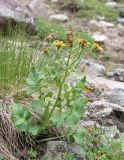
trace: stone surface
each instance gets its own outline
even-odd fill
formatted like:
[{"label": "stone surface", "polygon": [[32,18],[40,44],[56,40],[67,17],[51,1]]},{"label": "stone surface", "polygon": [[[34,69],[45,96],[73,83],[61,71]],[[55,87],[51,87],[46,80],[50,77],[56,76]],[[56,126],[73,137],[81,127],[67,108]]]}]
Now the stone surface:
[{"label": "stone surface", "polygon": [[101,90],[107,91],[111,91],[116,89],[120,90],[123,89],[124,91],[124,83],[116,81],[110,80],[100,77],[93,78],[87,77],[87,82],[92,85],[96,88],[103,89]]},{"label": "stone surface", "polygon": [[109,92],[105,92],[100,96],[103,98],[107,101],[111,103],[113,103],[121,106],[124,107],[124,89],[120,88],[121,89],[114,89],[113,91]]},{"label": "stone surface", "polygon": [[78,146],[69,146],[66,142],[62,141],[49,141],[47,144],[47,148],[45,156],[48,157],[49,160],[55,160],[64,159],[64,157],[67,158],[66,156],[70,154],[70,155],[74,155],[72,156],[77,160],[85,160],[84,152],[82,148]]},{"label": "stone surface", "polygon": [[119,18],[117,21],[122,24],[124,25],[124,18]]},{"label": "stone surface", "polygon": [[105,67],[103,65],[93,62],[89,61],[91,60],[82,59],[80,62],[80,67],[84,67],[85,69],[85,73],[90,76],[93,77],[97,76],[101,76],[105,75],[106,71]]},{"label": "stone surface", "polygon": [[86,121],[86,122],[91,121],[95,121],[93,122],[97,125],[94,125],[98,128],[101,128],[103,126],[107,126],[116,125],[120,131],[124,131],[123,122],[124,124],[123,116],[124,118],[124,107],[120,106],[120,105],[108,102],[102,97],[99,101],[95,101],[88,106],[82,119],[80,124],[81,124]]},{"label": "stone surface", "polygon": [[32,12],[34,17],[36,18],[39,17],[44,19],[48,19],[47,10],[47,5],[46,5],[44,0],[33,0],[28,4],[30,5],[28,5],[31,10],[31,12]]},{"label": "stone surface", "polygon": [[108,28],[112,28],[116,26],[114,25],[116,24],[108,22],[101,20],[100,21],[96,20],[90,20],[89,23],[89,27],[91,30],[92,31],[105,31],[106,32]]},{"label": "stone surface", "polygon": [[105,35],[95,34],[91,37],[93,38],[95,42],[102,43],[104,43],[107,39],[107,37]]},{"label": "stone surface", "polygon": [[45,3],[44,0],[40,0],[26,1],[20,0],[22,1],[14,0],[0,0],[0,24],[2,27],[6,27],[8,22],[8,19],[10,19],[14,25],[17,22],[21,23],[26,25],[29,30],[29,28],[34,31],[35,31],[35,18],[38,17],[45,18],[47,14],[47,8]]},{"label": "stone surface", "polygon": [[108,2],[104,4],[107,6],[113,8],[117,8],[122,6],[122,5],[116,2]]},{"label": "stone surface", "polygon": [[34,28],[34,20],[31,15],[30,10],[29,12],[26,8],[22,8],[22,7],[18,2],[17,0],[11,0],[13,1],[5,0],[0,0],[0,25],[4,25],[4,27],[7,23],[9,18],[10,19],[14,22],[18,22],[26,24],[29,27]]},{"label": "stone surface", "polygon": [[123,69],[119,68],[121,69],[116,69],[113,74],[113,76],[114,80],[124,82],[124,69],[122,68]]},{"label": "stone surface", "polygon": [[50,20],[54,20],[62,22],[65,22],[69,20],[68,16],[67,16],[63,14],[53,14],[55,15],[51,15],[50,18],[49,16]]}]

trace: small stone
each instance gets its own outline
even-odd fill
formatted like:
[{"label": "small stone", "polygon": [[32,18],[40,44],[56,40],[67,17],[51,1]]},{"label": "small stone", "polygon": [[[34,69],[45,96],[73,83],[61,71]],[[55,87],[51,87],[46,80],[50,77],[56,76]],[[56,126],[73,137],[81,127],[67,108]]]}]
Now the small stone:
[{"label": "small stone", "polygon": [[80,122],[79,126],[82,127],[86,127],[95,126],[95,121],[89,120],[87,121],[80,121]]},{"label": "small stone", "polygon": [[118,20],[117,21],[122,24],[124,25],[124,18],[118,18]]},{"label": "small stone", "polygon": [[91,37],[93,38],[95,42],[102,43],[104,43],[106,41],[107,37],[104,35],[95,34]]},{"label": "small stone", "polygon": [[52,15],[48,18],[50,18],[50,20],[54,20],[62,22],[65,22],[69,20],[68,16],[67,16],[63,14],[54,14],[56,15]]},{"label": "small stone", "polygon": [[117,89],[119,90],[122,89],[124,90],[124,83],[116,81],[106,79],[101,77],[97,77],[93,78],[91,77],[87,77],[87,82],[92,85],[96,88],[98,88],[105,91],[111,91]]},{"label": "small stone", "polygon": [[121,89],[117,88],[119,89],[114,89],[113,91],[109,92],[105,92],[100,96],[103,98],[107,101],[111,103],[113,103],[121,106],[124,107],[124,89],[120,88]]},{"label": "small stone", "polygon": [[117,126],[110,126],[112,127],[107,126],[103,126],[102,129],[103,138],[105,138],[104,140],[106,141],[106,137],[110,138],[114,138],[116,135],[120,134],[119,129],[118,131]]},{"label": "small stone", "polygon": [[111,8],[116,8],[121,7],[121,4],[120,4],[116,2],[107,2],[105,5]]},{"label": "small stone", "polygon": [[91,60],[81,59],[80,63],[80,67],[82,67],[82,65],[85,69],[85,73],[90,76],[93,77],[97,76],[101,76],[105,75],[106,71],[105,67],[103,65],[93,62],[89,61]]},{"label": "small stone", "polygon": [[113,111],[114,110],[110,107],[106,108],[101,110],[101,111],[97,112],[91,116],[94,117],[98,117],[98,116],[102,117],[106,117],[110,115],[111,115],[111,114]]},{"label": "small stone", "polygon": [[85,160],[85,153],[82,147],[81,147],[77,145],[71,146],[66,143],[67,142],[61,141],[50,141],[48,142],[47,143],[47,148],[46,152],[45,157],[48,157],[49,160],[53,160],[64,159],[66,158],[63,156],[68,155],[70,154],[73,155],[74,158],[76,158],[76,160]]}]

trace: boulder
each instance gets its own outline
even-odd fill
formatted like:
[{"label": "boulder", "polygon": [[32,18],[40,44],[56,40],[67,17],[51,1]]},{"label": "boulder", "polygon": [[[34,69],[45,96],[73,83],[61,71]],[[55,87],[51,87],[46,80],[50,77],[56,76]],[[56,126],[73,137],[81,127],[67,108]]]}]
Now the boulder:
[{"label": "boulder", "polygon": [[89,61],[91,60],[82,59],[80,62],[80,68],[83,67],[85,68],[85,72],[86,74],[92,76],[90,77],[101,76],[105,75],[106,71],[105,67],[103,65],[93,62]]},{"label": "boulder", "polygon": [[113,74],[113,76],[114,80],[122,82],[124,82],[124,69],[122,68],[118,69],[116,69]]},{"label": "boulder", "polygon": [[34,20],[30,11],[25,8],[21,8],[23,7],[19,4],[18,0],[10,0],[12,1],[6,0],[0,0],[0,26],[6,27],[5,26],[7,25],[8,21],[8,20],[12,20],[10,21],[14,23],[17,22],[19,22],[26,25],[29,29],[30,28],[34,30],[35,29]]},{"label": "boulder", "polygon": [[96,78],[88,77],[87,75],[87,82],[92,85],[96,88],[98,88],[105,91],[111,91],[116,89],[120,90],[123,89],[124,91],[124,83],[116,81],[110,80],[100,77],[94,77]]},{"label": "boulder", "polygon": [[105,3],[106,6],[112,8],[118,8],[122,6],[122,5],[116,2],[109,2]]},{"label": "boulder", "polygon": [[118,18],[118,20],[117,21],[122,24],[124,25],[124,18]]},{"label": "boulder", "polygon": [[50,20],[61,21],[59,22],[64,22],[68,21],[69,18],[67,18],[69,17],[64,14],[53,14],[55,15],[51,15],[50,18],[49,16]]},{"label": "boulder", "polygon": [[107,37],[105,35],[95,34],[91,37],[93,38],[95,42],[100,43],[104,43],[107,39]]},{"label": "boulder", "polygon": [[32,0],[28,5],[31,10],[32,13],[35,18],[40,17],[38,18],[48,19],[47,10],[47,5],[46,5],[44,0]]},{"label": "boulder", "polygon": [[85,154],[83,148],[79,146],[71,146],[66,143],[67,142],[61,141],[49,141],[47,144],[47,148],[46,153],[44,157],[48,157],[49,160],[55,160],[64,159],[68,159],[69,154],[72,158],[72,159],[75,158],[77,160],[85,160]]},{"label": "boulder", "polygon": [[114,89],[113,91],[109,92],[105,92],[100,96],[103,98],[107,101],[111,103],[113,103],[121,106],[124,107],[124,89],[120,89],[122,88],[118,89]]},{"label": "boulder", "polygon": [[36,17],[45,18],[47,17],[47,7],[44,1],[45,0],[31,0],[33,1],[25,0],[27,1],[21,0],[22,1],[14,0],[0,0],[0,27],[1,25],[4,29],[7,25],[9,20],[13,23],[11,24],[20,23],[24,25],[29,29],[31,29],[31,31],[35,31],[35,19]]}]

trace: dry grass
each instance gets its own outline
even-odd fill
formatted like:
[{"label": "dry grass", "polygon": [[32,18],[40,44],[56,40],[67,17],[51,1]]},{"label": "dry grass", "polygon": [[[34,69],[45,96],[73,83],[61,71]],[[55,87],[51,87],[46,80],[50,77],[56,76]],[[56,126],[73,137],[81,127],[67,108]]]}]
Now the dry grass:
[{"label": "dry grass", "polygon": [[28,148],[32,146],[33,144],[30,137],[19,132],[14,126],[11,122],[11,116],[10,112],[9,107],[12,102],[12,100],[6,101],[2,99],[0,99],[0,155],[6,158],[13,160],[17,160],[21,158],[24,160],[30,159],[28,158],[27,157],[27,152]]}]

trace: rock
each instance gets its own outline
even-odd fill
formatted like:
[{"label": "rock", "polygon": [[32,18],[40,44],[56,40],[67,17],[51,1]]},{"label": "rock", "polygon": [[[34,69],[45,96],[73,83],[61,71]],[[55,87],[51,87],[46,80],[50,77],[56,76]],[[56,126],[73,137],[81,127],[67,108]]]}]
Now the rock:
[{"label": "rock", "polygon": [[91,30],[95,31],[99,31],[99,30],[103,31],[107,31],[108,28],[113,28],[115,25],[112,23],[101,20],[99,21],[95,20],[91,20],[89,23],[89,26]]},{"label": "rock", "polygon": [[83,67],[85,68],[85,73],[90,76],[93,77],[97,76],[101,76],[105,75],[106,71],[105,67],[103,65],[96,63],[90,61],[85,59],[82,59],[80,63],[80,70],[82,66]]},{"label": "rock", "polygon": [[111,8],[118,8],[122,6],[122,5],[116,2],[109,2],[105,3],[105,5]]},{"label": "rock", "polygon": [[122,24],[124,25],[124,18],[118,18],[118,20],[117,21]]},{"label": "rock", "polygon": [[20,23],[26,26],[28,30],[35,31],[35,18],[37,17],[46,18],[47,12],[47,8],[45,3],[44,0],[31,0],[33,1],[28,0],[24,1],[24,0],[19,1],[17,0],[0,0],[0,27],[1,25],[4,29],[7,25],[8,21],[8,19],[11,20],[12,24],[19,23]]},{"label": "rock", "polygon": [[92,85],[96,88],[98,88],[105,91],[111,91],[116,89],[120,90],[119,89],[121,90],[122,88],[124,91],[124,83],[116,81],[110,80],[100,77],[94,77],[96,78],[88,77],[87,75],[87,82]]},{"label": "rock", "polygon": [[87,121],[83,120],[80,120],[79,125],[80,128],[84,128],[82,127],[87,128],[92,127],[101,128],[101,126],[94,120],[85,120]]},{"label": "rock", "polygon": [[99,21],[99,25],[102,26],[109,28],[112,28],[116,26],[113,24],[114,23],[104,21]]},{"label": "rock", "polygon": [[100,43],[104,43],[106,41],[107,37],[105,35],[95,34],[91,37],[95,40],[93,41]]},{"label": "rock", "polygon": [[113,91],[109,92],[105,92],[100,96],[103,98],[107,101],[111,103],[113,103],[121,106],[124,107],[124,89],[120,88],[121,89],[114,89]]},{"label": "rock", "polygon": [[34,17],[37,18],[37,17],[45,19],[48,19],[47,10],[47,5],[46,5],[44,0],[32,0],[29,4],[28,6],[30,7],[31,11],[32,12]]},{"label": "rock", "polygon": [[102,138],[105,143],[106,139],[107,138],[114,138],[120,134],[119,130],[118,130],[117,126],[103,126],[102,129],[102,134],[103,134]]},{"label": "rock", "polygon": [[95,118],[100,117],[102,117],[100,118],[105,117],[106,117],[112,114],[113,110],[111,107],[107,107],[109,108],[102,109],[102,110],[97,112],[92,115],[92,117],[97,117]]},{"label": "rock", "polygon": [[121,69],[116,69],[113,74],[113,76],[114,80],[122,82],[124,82],[124,69],[123,68]]},{"label": "rock", "polygon": [[62,159],[66,159],[69,154],[73,156],[76,160],[85,160],[85,154],[83,148],[82,148],[78,146],[71,146],[66,143],[67,142],[61,141],[49,141],[47,144],[47,148],[46,152],[45,157],[48,157],[49,160],[55,160]]},{"label": "rock", "polygon": [[31,30],[35,30],[34,20],[30,11],[25,8],[22,8],[21,4],[20,6],[17,0],[10,0],[12,1],[6,0],[0,0],[0,25],[4,27],[6,27],[7,23],[8,23],[8,19],[10,19],[13,23],[18,22],[25,24],[27,27],[33,29]]},{"label": "rock", "polygon": [[109,102],[107,102],[104,98],[103,100],[103,96],[101,101],[94,101],[91,105],[90,103],[90,107],[89,105],[90,109],[94,109],[94,112],[92,113],[96,113],[97,111],[104,110],[108,108],[110,108],[114,111],[119,111],[123,113],[124,113],[124,108],[121,106],[120,105]]},{"label": "rock", "polygon": [[64,22],[68,21],[69,18],[67,18],[69,17],[63,14],[53,14],[55,15],[51,15],[50,18],[49,16],[50,20],[54,20],[62,22]]}]

